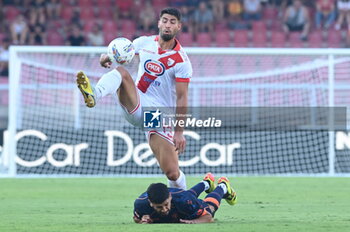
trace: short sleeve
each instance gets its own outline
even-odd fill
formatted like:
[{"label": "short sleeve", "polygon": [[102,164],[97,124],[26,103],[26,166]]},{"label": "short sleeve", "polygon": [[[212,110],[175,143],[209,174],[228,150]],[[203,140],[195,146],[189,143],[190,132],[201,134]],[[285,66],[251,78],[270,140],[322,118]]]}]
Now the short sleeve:
[{"label": "short sleeve", "polygon": [[152,214],[153,211],[151,207],[149,206],[148,201],[147,199],[143,198],[139,198],[135,200],[134,205],[134,215],[136,218],[141,219],[143,215],[148,215]]},{"label": "short sleeve", "polygon": [[143,36],[139,37],[134,40],[133,39],[133,43],[135,50],[135,54],[138,54],[140,49],[142,48],[142,45],[144,41],[145,37],[146,36]]},{"label": "short sleeve", "polygon": [[188,55],[185,55],[184,60],[184,62],[177,64],[175,74],[175,78],[176,82],[189,82],[192,76],[192,74],[193,72],[191,63],[187,56]]}]

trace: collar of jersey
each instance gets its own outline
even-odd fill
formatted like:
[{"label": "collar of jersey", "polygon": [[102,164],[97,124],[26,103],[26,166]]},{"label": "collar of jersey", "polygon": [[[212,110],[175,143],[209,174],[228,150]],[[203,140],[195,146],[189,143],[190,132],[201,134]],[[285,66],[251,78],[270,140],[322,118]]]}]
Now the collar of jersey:
[{"label": "collar of jersey", "polygon": [[[176,45],[175,46],[172,50],[177,51],[181,50],[180,49],[180,45],[181,46],[178,40],[175,38]],[[162,50],[158,45],[158,52],[159,54],[163,54],[167,52],[169,50]],[[159,35],[157,35],[154,40],[155,41],[159,42],[158,41],[159,39]]]}]

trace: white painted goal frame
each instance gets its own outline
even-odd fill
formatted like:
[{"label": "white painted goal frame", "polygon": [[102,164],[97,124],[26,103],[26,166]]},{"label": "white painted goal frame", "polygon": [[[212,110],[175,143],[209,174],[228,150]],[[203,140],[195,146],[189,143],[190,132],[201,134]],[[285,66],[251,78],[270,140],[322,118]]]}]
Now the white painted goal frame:
[{"label": "white painted goal frame", "polygon": [[[10,46],[9,85],[9,112],[8,117],[9,119],[7,140],[5,142],[3,152],[1,158],[2,162],[6,164],[7,172],[1,174],[12,177],[17,176],[15,158],[17,153],[16,148],[15,136],[17,131],[17,117],[20,113],[16,105],[19,97],[20,89],[20,69],[22,60],[18,57],[20,53],[44,53],[42,52],[70,54],[71,53],[83,53],[87,54],[94,53],[101,53],[105,52],[105,47],[55,47],[43,46],[39,47],[25,46]],[[350,50],[344,49],[281,49],[247,48],[186,48],[188,55],[199,55],[203,56],[220,55],[252,56],[258,55],[275,56],[281,55],[302,56],[327,56],[328,78],[327,88],[328,90],[328,101],[327,106],[331,107],[335,106],[334,99],[334,93],[339,89],[350,89],[350,85],[335,85],[335,57],[339,56],[347,59],[350,55]],[[200,105],[197,92],[201,88],[228,88],[224,82],[232,79],[232,77],[219,77],[214,81],[209,78],[204,82],[199,79],[193,79],[191,89],[194,92],[192,102],[192,106]],[[329,131],[329,150],[328,155],[329,167],[327,172],[315,175],[328,176],[347,175],[350,173],[336,173],[334,165],[335,153],[335,131]],[[254,74],[250,75],[243,74],[233,77],[237,79],[244,78],[255,78]],[[235,88],[247,88],[238,84]],[[264,71],[260,71],[259,76],[264,75]],[[75,101],[80,101],[78,93]],[[300,173],[300,175],[314,175],[309,173],[306,174]],[[79,116],[79,111],[75,113]],[[81,103],[77,102],[78,106]],[[267,75],[269,75],[267,70]]]}]

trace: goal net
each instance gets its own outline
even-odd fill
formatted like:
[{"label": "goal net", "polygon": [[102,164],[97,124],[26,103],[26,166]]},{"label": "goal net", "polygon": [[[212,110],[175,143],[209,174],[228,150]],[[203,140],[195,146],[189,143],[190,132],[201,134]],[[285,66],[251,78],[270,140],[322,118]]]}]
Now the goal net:
[{"label": "goal net", "polygon": [[[337,131],[343,132],[346,144],[346,107],[350,102],[350,81],[349,77],[350,55],[339,50],[273,49],[202,49],[192,48],[187,49],[194,71],[189,90],[189,112],[196,117],[213,117],[224,120],[223,126],[219,128],[191,129],[185,131],[187,142],[186,152],[179,157],[181,169],[187,174],[202,174],[208,171],[225,174],[270,175],[296,175],[339,174],[350,173],[350,158],[348,148],[336,149]],[[86,107],[75,83],[75,73],[82,69],[89,77],[92,83],[96,83],[101,75],[109,70],[99,67],[99,56],[106,48],[78,47],[11,47],[10,74],[9,127],[4,137],[4,150],[0,160],[2,173],[24,175],[160,175],[161,171],[148,145],[144,132],[130,125],[123,117],[116,97],[109,96],[98,102],[97,106],[91,109]],[[135,78],[137,71],[137,60],[126,67]]]}]

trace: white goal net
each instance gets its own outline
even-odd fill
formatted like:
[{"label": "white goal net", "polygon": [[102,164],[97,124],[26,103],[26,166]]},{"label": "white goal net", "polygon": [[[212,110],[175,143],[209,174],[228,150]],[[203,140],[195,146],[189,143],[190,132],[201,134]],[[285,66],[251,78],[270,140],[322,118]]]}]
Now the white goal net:
[{"label": "white goal net", "polygon": [[[211,114],[218,118],[222,117],[227,122],[223,128],[190,130],[186,131],[187,145],[186,152],[180,156],[180,165],[186,174],[202,174],[209,171],[216,173],[258,175],[294,174],[298,175],[337,174],[350,173],[349,138],[346,129],[346,108],[350,103],[350,54],[343,50],[271,49],[207,49],[192,48],[187,50],[194,69],[194,74],[190,84],[189,99],[190,112],[197,114]],[[86,108],[75,83],[75,73],[79,70],[84,70],[94,83],[107,71],[99,66],[99,56],[106,48],[78,47],[12,47],[10,51],[10,75],[9,126],[4,138],[4,147],[0,162],[0,173],[14,175],[157,175],[161,172],[142,131],[129,125],[122,115],[115,97],[105,97],[94,109]],[[137,71],[137,65],[135,61],[127,67],[135,78]]]}]

